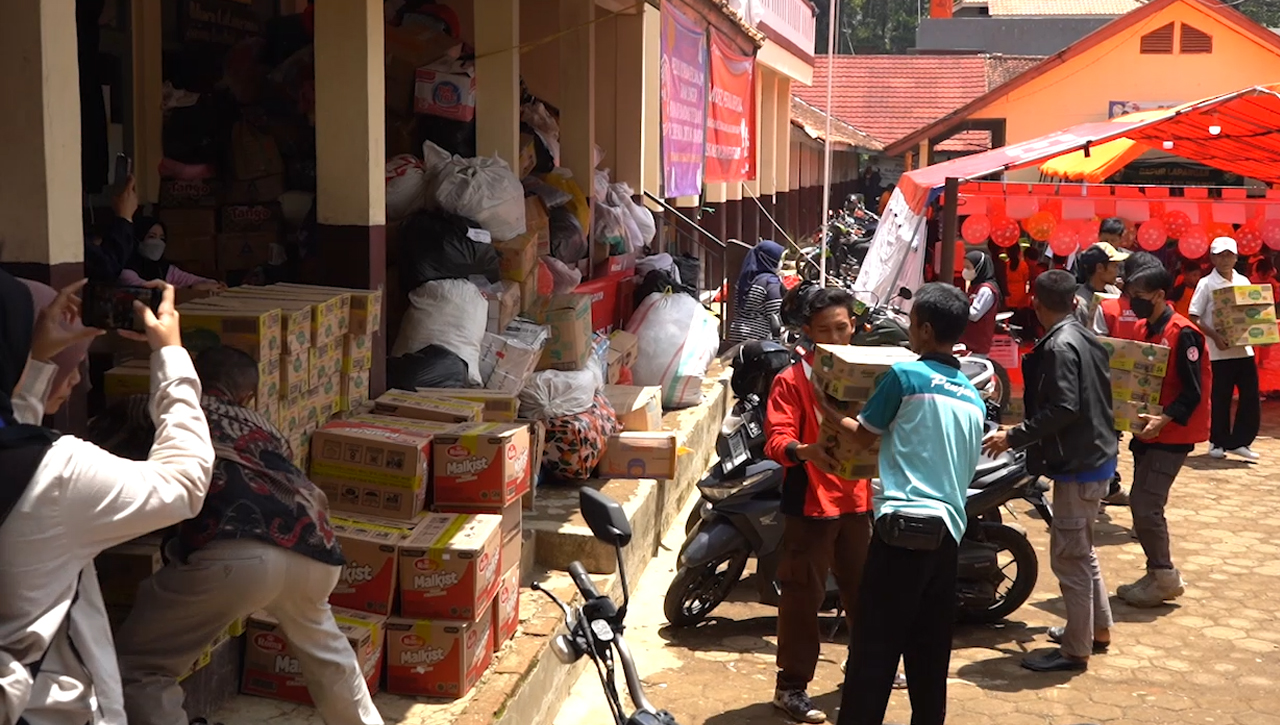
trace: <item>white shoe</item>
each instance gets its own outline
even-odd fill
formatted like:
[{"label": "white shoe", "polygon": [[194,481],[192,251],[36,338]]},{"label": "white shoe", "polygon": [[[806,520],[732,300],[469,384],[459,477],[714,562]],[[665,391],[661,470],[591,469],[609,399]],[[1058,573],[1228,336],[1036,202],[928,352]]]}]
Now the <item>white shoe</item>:
[{"label": "white shoe", "polygon": [[825,713],[816,707],[808,695],[804,690],[776,690],[773,705],[795,720],[805,723],[824,723],[827,718]]},{"label": "white shoe", "polygon": [[1226,453],[1224,449],[1220,447],[1216,446],[1211,446],[1208,453],[1209,457],[1216,459],[1223,459],[1226,457]]},{"label": "white shoe", "polygon": [[1184,592],[1185,583],[1176,569],[1151,570],[1152,578],[1144,585],[1138,585],[1121,597],[1129,604],[1136,607],[1145,608],[1156,607],[1180,597]]},{"label": "white shoe", "polygon": [[1242,446],[1231,450],[1227,452],[1250,461],[1257,461],[1260,459],[1260,455],[1247,446]]}]

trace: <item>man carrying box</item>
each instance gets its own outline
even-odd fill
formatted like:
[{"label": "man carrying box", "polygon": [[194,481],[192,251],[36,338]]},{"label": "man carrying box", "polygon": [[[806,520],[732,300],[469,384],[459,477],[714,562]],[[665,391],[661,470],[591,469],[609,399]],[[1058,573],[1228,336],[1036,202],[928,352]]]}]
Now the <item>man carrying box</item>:
[{"label": "man carrying box", "polygon": [[1193,323],[1174,311],[1166,297],[1173,284],[1172,275],[1163,267],[1142,269],[1127,281],[1132,309],[1143,319],[1134,331],[1138,339],[1170,348],[1170,369],[1163,380],[1160,393],[1161,416],[1143,415],[1146,426],[1130,443],[1135,471],[1131,494],[1134,529],[1146,556],[1147,573],[1134,584],[1117,587],[1118,595],[1133,606],[1154,608],[1183,594],[1184,584],[1171,559],[1169,532],[1164,511],[1173,484],[1187,456],[1197,444],[1209,439],[1210,407],[1202,392],[1204,386],[1213,380],[1206,354],[1204,337]]},{"label": "man carrying box", "polygon": [[[778,574],[782,594],[778,607],[777,673],[774,705],[800,722],[825,722],[826,716],[810,699],[806,690],[814,675],[820,651],[819,610],[825,594],[828,569],[834,573],[852,632],[864,562],[871,534],[869,481],[846,481],[822,470],[834,470],[837,464],[819,442],[820,416],[812,383],[812,352],[807,352],[804,359],[777,374],[767,403],[766,454],[786,468],[781,506],[784,526]],[[852,297],[841,289],[827,288],[815,291],[808,301],[807,319],[802,331],[815,344],[848,344],[852,334]]]},{"label": "man carrying box", "polygon": [[[1250,448],[1259,431],[1261,414],[1259,377],[1252,346],[1233,346],[1222,332],[1216,329],[1214,292],[1228,287],[1251,284],[1249,279],[1234,270],[1238,257],[1236,240],[1228,237],[1218,237],[1211,244],[1210,257],[1215,270],[1197,284],[1190,306],[1190,319],[1214,344],[1208,347],[1208,355],[1212,365],[1214,381],[1211,390],[1211,427],[1209,456],[1220,459],[1230,453],[1255,462],[1260,456]],[[1231,410],[1233,397],[1238,392],[1239,401],[1233,424]]]},{"label": "man carrying box", "polygon": [[1028,471],[1052,478],[1054,515],[1051,530],[1051,567],[1058,578],[1066,608],[1066,626],[1049,628],[1048,636],[1061,647],[1044,655],[1025,657],[1023,667],[1042,672],[1085,670],[1091,654],[1106,650],[1113,621],[1094,543],[1093,525],[1117,468],[1118,446],[1114,424],[1107,351],[1072,313],[1075,281],[1066,271],[1054,270],[1041,275],[1035,283],[1033,303],[1038,319],[1047,331],[1023,363],[1027,382],[1026,421],[1009,430],[994,433],[984,441],[984,450],[995,456],[1013,447],[1028,447]]}]

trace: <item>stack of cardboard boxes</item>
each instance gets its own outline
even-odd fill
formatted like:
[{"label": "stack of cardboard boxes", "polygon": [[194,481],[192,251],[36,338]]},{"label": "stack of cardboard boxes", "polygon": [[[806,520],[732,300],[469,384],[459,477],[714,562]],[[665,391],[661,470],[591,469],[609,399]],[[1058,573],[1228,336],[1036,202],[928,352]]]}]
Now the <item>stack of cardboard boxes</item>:
[{"label": "stack of cardboard boxes", "polygon": [[[280,244],[283,220],[281,207],[277,200],[285,190],[279,154],[275,153],[273,162],[266,164],[235,164],[234,179],[225,186],[218,181],[166,179],[161,184],[159,220],[167,227],[165,258],[183,270],[211,279],[224,279],[269,263],[273,244]],[[251,176],[258,173],[267,173],[259,178],[238,178],[242,174]]]},{"label": "stack of cardboard boxes", "polygon": [[1277,324],[1275,302],[1271,285],[1239,285],[1219,289],[1213,292],[1214,305],[1212,322],[1214,329],[1226,337],[1231,346],[1260,346],[1280,343],[1280,328]]},{"label": "stack of cardboard boxes", "polygon": [[1159,401],[1164,378],[1167,373],[1170,355],[1170,348],[1145,342],[1106,337],[1099,337],[1100,341],[1109,354],[1115,428],[1121,432],[1139,433],[1145,426],[1141,415],[1160,415],[1162,411]]},{"label": "stack of cardboard boxes", "polygon": [[159,219],[166,227],[165,259],[185,271],[207,278],[217,278],[219,270],[217,256],[217,209],[222,193],[221,184],[212,180],[190,180],[166,179],[161,181]]},{"label": "stack of cardboard boxes", "polygon": [[667,480],[676,478],[679,450],[676,432],[664,431],[662,421],[661,388],[656,386],[637,386],[605,385],[604,393],[615,411],[622,429],[620,433],[609,438],[604,454],[599,463],[597,473],[600,478],[648,478]]},{"label": "stack of cardboard boxes", "polygon": [[[882,378],[894,364],[918,359],[916,354],[903,348],[830,345],[818,345],[812,367],[812,379],[815,395],[824,395],[833,407],[850,416],[855,415],[869,398]],[[820,439],[839,466],[827,471],[844,479],[872,478],[878,475],[878,446],[868,450],[860,449],[855,443],[851,434],[834,420],[823,420],[819,431]]]}]

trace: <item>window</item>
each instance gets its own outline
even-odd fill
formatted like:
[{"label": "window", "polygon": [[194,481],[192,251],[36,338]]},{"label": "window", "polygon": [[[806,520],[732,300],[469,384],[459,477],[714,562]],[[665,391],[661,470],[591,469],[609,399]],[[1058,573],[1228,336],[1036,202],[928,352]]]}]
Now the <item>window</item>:
[{"label": "window", "polygon": [[1207,54],[1212,53],[1212,36],[1183,22],[1179,40],[1179,52],[1185,54]]},{"label": "window", "polygon": [[1174,23],[1171,22],[1164,26],[1143,36],[1140,42],[1140,54],[1173,54]]}]

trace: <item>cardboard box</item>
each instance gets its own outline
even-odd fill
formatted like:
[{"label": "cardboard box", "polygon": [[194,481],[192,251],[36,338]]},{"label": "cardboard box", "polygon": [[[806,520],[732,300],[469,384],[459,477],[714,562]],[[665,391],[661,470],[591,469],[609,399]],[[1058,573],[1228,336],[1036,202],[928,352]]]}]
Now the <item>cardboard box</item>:
[{"label": "cardboard box", "polygon": [[224,345],[244,351],[259,361],[278,357],[281,353],[281,313],[279,309],[269,310],[246,309],[216,305],[207,299],[178,307],[183,344],[193,355],[207,348]]},{"label": "cardboard box", "polygon": [[536,271],[524,280],[518,283],[520,287],[521,309],[521,314],[530,318],[537,318],[546,308],[547,298],[540,296],[538,292],[538,277],[545,265],[539,265]]},{"label": "cardboard box", "polygon": [[[184,271],[209,278],[217,278],[217,259],[218,241],[215,235],[204,237],[171,237],[166,240],[165,259]],[[175,290],[175,299],[179,304],[188,300],[181,299],[181,293],[190,294],[189,289]],[[206,293],[200,296],[210,296]]]},{"label": "cardboard box", "polygon": [[348,334],[343,336],[342,371],[346,373],[366,371],[372,368],[373,352],[373,343],[372,334]]},{"label": "cardboard box", "polygon": [[822,390],[836,399],[846,401],[866,401],[879,381],[896,363],[917,360],[918,355],[904,348],[825,345],[819,345],[813,361],[813,376],[815,384],[820,384]]},{"label": "cardboard box", "polygon": [[281,387],[282,375],[280,371],[281,358],[273,357],[258,361],[258,386],[255,396],[260,412],[264,407],[271,408],[278,405],[278,399],[281,395]]},{"label": "cardboard box", "polygon": [[227,188],[225,198],[226,204],[241,205],[259,204],[277,201],[287,190],[283,174],[275,174],[250,180],[239,180],[231,182]]},{"label": "cardboard box", "polygon": [[517,283],[506,280],[502,280],[482,293],[488,302],[488,317],[486,331],[491,334],[498,334],[502,333],[519,312],[521,291]]},{"label": "cardboard box", "polygon": [[254,232],[250,233],[225,233],[217,235],[217,263],[220,271],[235,271],[252,269],[269,263],[271,256],[271,245],[279,241],[279,232]]},{"label": "cardboard box", "polygon": [[1215,310],[1220,307],[1248,306],[1266,304],[1274,305],[1275,301],[1272,288],[1268,283],[1261,285],[1235,285],[1214,290],[1213,297]]},{"label": "cardboard box", "polygon": [[218,206],[221,183],[211,179],[188,180],[178,179],[162,179],[160,183],[159,204],[162,209],[172,209],[198,207],[203,208],[210,208]]},{"label": "cardboard box", "polygon": [[343,344],[341,338],[309,348],[309,358],[311,387],[318,387],[325,381],[335,378],[340,375],[343,365]]},{"label": "cardboard box", "polygon": [[311,477],[326,493],[333,510],[411,521],[424,507],[426,485],[430,469],[432,434],[356,421],[332,421],[316,431],[311,442]]},{"label": "cardboard box", "polygon": [[131,606],[134,602],[138,586],[163,566],[160,536],[153,534],[130,541],[105,550],[94,559],[104,603],[109,606]]},{"label": "cardboard box", "polygon": [[[522,502],[518,500],[510,503],[505,506],[487,506],[435,505],[432,510],[437,513],[464,514],[474,515],[481,514],[501,516],[500,537],[504,543],[514,538],[518,539],[521,533],[523,518]],[[504,569],[506,565],[501,565],[499,569]]]},{"label": "cardboard box", "polygon": [[629,386],[605,385],[603,392],[615,410],[619,422],[625,432],[654,432],[662,430],[661,388],[657,386]]},{"label": "cardboard box", "polygon": [[504,336],[486,334],[482,345],[480,360],[481,374],[486,383],[486,389],[512,396],[517,396],[537,366],[542,356],[542,347],[534,347]]},{"label": "cardboard box", "polygon": [[460,423],[480,421],[483,415],[485,404],[463,399],[420,393],[395,390],[385,393],[376,400],[374,410],[379,414],[422,420],[450,423]]},{"label": "cardboard box", "polygon": [[295,290],[316,293],[329,293],[348,296],[350,313],[347,333],[355,335],[371,335],[381,329],[383,302],[383,291],[335,287],[303,285],[288,283],[270,285],[270,289]]},{"label": "cardboard box", "polygon": [[400,548],[400,607],[402,616],[416,618],[474,619],[487,608],[498,587],[498,566],[501,550],[501,517],[495,515],[429,514]]},{"label": "cardboard box", "polygon": [[629,367],[634,365],[638,356],[638,336],[624,330],[616,330],[610,334],[610,350],[618,354],[622,365]]},{"label": "cardboard box", "polygon": [[265,232],[278,236],[282,222],[282,212],[279,203],[264,203],[260,204],[231,204],[221,207],[221,232],[225,234],[230,233],[250,233]]},{"label": "cardboard box", "polygon": [[[248,623],[241,688],[242,693],[309,705],[314,704],[308,691],[301,664],[278,621],[267,612],[257,612],[251,616]],[[371,694],[377,692],[382,670],[382,654],[386,631],[386,617],[374,614],[334,607],[333,614],[339,628],[354,651]]]},{"label": "cardboard box", "polygon": [[110,402],[135,395],[150,395],[150,361],[132,360],[126,362],[107,371],[104,376],[104,389],[106,400]]},{"label": "cardboard box", "polygon": [[550,338],[543,352],[537,369],[580,370],[585,366],[591,351],[592,336],[591,297],[587,295],[568,294],[553,296],[547,309],[537,321],[550,327]]},{"label": "cardboard box", "polygon": [[281,357],[280,370],[280,393],[283,398],[292,398],[298,396],[311,387],[310,368],[310,351],[305,349],[292,353],[287,353]]},{"label": "cardboard box", "polygon": [[[524,554],[522,545],[523,537],[522,531],[518,531],[514,534],[504,539],[502,546],[502,550],[500,562],[500,567],[504,570],[508,569],[513,566],[519,566]],[[523,513],[524,508],[524,500],[519,506]]]},{"label": "cardboard box", "polygon": [[526,234],[535,240],[535,252],[537,257],[550,255],[549,213],[544,203],[537,194],[525,196]]},{"label": "cardboard box", "polygon": [[1160,416],[1163,409],[1160,405],[1149,404],[1127,401],[1113,401],[1114,426],[1117,431],[1132,433],[1136,435],[1144,429],[1146,424],[1139,416],[1143,415]]},{"label": "cardboard box", "polygon": [[539,258],[537,252],[537,241],[535,237],[527,233],[507,241],[497,242],[493,245],[500,255],[500,275],[502,279],[517,282],[523,281],[536,271]]},{"label": "cardboard box", "polygon": [[385,28],[384,46],[385,58],[385,92],[387,109],[404,117],[413,113],[414,107],[417,68],[436,62],[443,57],[457,58],[461,50],[462,41],[448,36],[431,27],[420,25],[394,26],[387,24]]},{"label": "cardboard box", "polygon": [[448,59],[417,69],[415,75],[414,112],[464,122],[471,122],[475,119],[476,95],[475,73],[473,62]]},{"label": "cardboard box", "polygon": [[1164,378],[1135,371],[1112,369],[1110,373],[1113,403],[1126,402],[1144,403],[1158,405],[1160,400]]},{"label": "cardboard box", "polygon": [[[1277,321],[1275,306],[1269,303],[1229,306],[1215,306],[1213,312],[1213,327],[1228,339],[1232,347],[1275,344],[1280,333]],[[1238,291],[1241,287],[1230,288]],[[1270,295],[1270,286],[1266,292]]]},{"label": "cardboard box", "polygon": [[312,345],[319,346],[338,339],[350,331],[352,297],[350,293],[325,288],[300,285],[287,286],[281,285],[272,285],[262,288],[259,294],[309,302],[313,306]]},{"label": "cardboard box", "polygon": [[518,396],[496,391],[482,389],[426,388],[418,388],[417,393],[431,396],[451,398],[482,404],[483,408],[481,420],[485,422],[512,423],[519,417],[519,401]]},{"label": "cardboard box", "polygon": [[[630,314],[629,310],[625,313],[621,298],[624,291],[623,279],[632,277],[631,271],[623,271],[583,282],[574,290],[574,294],[590,296],[591,304],[591,324],[593,332],[606,335],[621,327]],[[631,296],[632,292],[627,292],[627,297]]]},{"label": "cardboard box", "polygon": [[370,370],[364,370],[350,373],[344,372],[341,377],[341,387],[338,407],[340,412],[347,412],[356,410],[368,400],[370,389]]},{"label": "cardboard box", "polygon": [[530,487],[530,434],[528,426],[517,424],[477,423],[458,426],[453,432],[439,435],[433,442],[433,475],[434,501],[435,505],[488,506],[504,506],[521,498]]},{"label": "cardboard box", "polygon": [[819,440],[838,463],[837,467],[829,469],[819,466],[827,472],[847,480],[854,480],[876,478],[879,474],[879,439],[871,449],[863,449],[855,444],[852,434],[831,421],[824,421],[819,430]]},{"label": "cardboard box", "polygon": [[521,133],[519,139],[518,176],[522,179],[532,174],[536,166],[537,159],[535,141],[535,135],[531,133]]},{"label": "cardboard box", "polygon": [[261,293],[264,288],[249,286],[228,289],[213,300],[214,304],[250,309],[266,310],[277,309],[281,311],[281,348],[284,353],[293,353],[309,349],[312,345],[311,320],[313,316],[312,306],[306,302],[269,296]]},{"label": "cardboard box", "polygon": [[666,480],[675,478],[677,469],[678,445],[675,433],[648,432],[625,432],[608,438],[607,446],[599,463],[598,474],[599,478],[647,478]]},{"label": "cardboard box", "polygon": [[393,618],[387,622],[387,691],[394,694],[457,699],[466,695],[487,669],[493,658],[493,617],[486,611],[480,621],[460,620],[420,620]]},{"label": "cardboard box", "polygon": [[498,591],[491,609],[493,616],[493,651],[498,653],[506,642],[514,638],[519,625],[519,605],[520,573],[518,559],[513,566],[509,566],[501,576]]},{"label": "cardboard box", "polygon": [[417,525],[421,524],[425,516],[410,522],[403,522],[373,517],[356,517],[334,516],[330,520],[346,560],[338,583],[329,598],[330,605],[388,616],[393,612],[394,599],[399,586],[398,565],[400,547],[411,538]]},{"label": "cardboard box", "polygon": [[284,165],[277,143],[271,135],[246,121],[238,121],[233,124],[231,131],[231,167],[235,179],[242,180],[257,179],[283,173]]},{"label": "cardboard box", "polygon": [[1237,327],[1228,327],[1224,333],[1233,347],[1246,346],[1261,346],[1272,345],[1280,343],[1280,329],[1275,322],[1269,322]]},{"label": "cardboard box", "polygon": [[1098,340],[1109,353],[1111,369],[1125,370],[1143,373],[1163,378],[1167,373],[1170,352],[1170,348],[1143,342],[1100,336]]},{"label": "cardboard box", "polygon": [[210,208],[188,208],[184,209],[162,209],[158,215],[158,219],[166,227],[166,240],[193,238],[211,238],[217,236],[217,214],[215,210]]},{"label": "cardboard box", "polygon": [[459,425],[453,424],[402,418],[370,412],[363,412],[349,417],[348,422],[389,428],[433,436],[454,432]]}]

